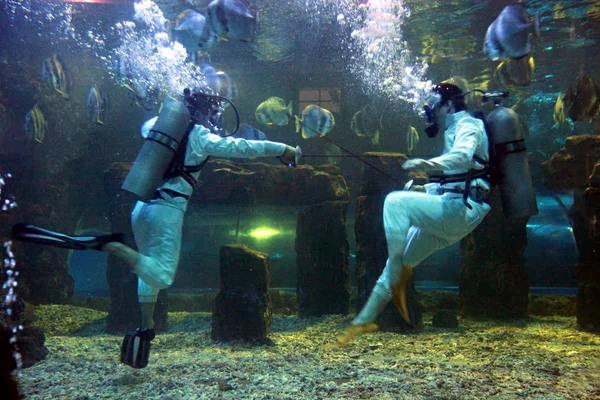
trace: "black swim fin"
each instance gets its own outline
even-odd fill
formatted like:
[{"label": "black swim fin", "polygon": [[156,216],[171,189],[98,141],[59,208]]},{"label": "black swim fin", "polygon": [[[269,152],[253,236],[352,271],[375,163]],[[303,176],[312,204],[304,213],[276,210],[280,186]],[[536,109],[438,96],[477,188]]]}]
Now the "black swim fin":
[{"label": "black swim fin", "polygon": [[12,238],[16,240],[29,242],[63,248],[78,250],[87,250],[92,249],[101,251],[105,244],[112,242],[124,242],[124,233],[115,233],[96,236],[92,235],[84,236],[72,236],[63,234],[32,225],[28,224],[18,223],[13,226],[12,231]]}]

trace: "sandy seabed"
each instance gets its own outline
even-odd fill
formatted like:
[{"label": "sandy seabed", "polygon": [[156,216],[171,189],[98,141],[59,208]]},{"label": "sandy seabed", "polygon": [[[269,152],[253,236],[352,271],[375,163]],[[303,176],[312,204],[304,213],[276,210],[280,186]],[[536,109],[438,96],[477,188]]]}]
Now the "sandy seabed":
[{"label": "sandy seabed", "polygon": [[32,367],[20,371],[19,383],[26,399],[157,399],[161,400],[198,399],[549,399],[600,399],[600,335],[577,331],[575,317],[533,317],[517,322],[483,322],[462,319],[458,329],[441,329],[430,326],[431,314],[424,314],[425,328],[419,333],[404,334],[381,332],[361,336],[343,348],[328,350],[324,345],[331,343],[352,318],[345,316],[331,316],[303,319],[292,316],[274,315],[270,336],[275,346],[241,343],[215,343],[210,338],[211,313],[174,312],[169,314],[169,331],[157,336],[153,343],[149,367],[136,370],[120,364],[118,359],[122,337],[105,333],[104,312],[57,305],[35,310],[42,317],[36,322],[46,330],[47,358]]}]

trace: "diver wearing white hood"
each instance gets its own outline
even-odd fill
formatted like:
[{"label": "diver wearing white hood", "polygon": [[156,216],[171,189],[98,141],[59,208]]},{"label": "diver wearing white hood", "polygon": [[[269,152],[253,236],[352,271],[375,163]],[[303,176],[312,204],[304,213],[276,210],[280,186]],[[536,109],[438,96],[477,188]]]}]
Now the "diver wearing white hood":
[{"label": "diver wearing white hood", "polygon": [[378,329],[374,321],[389,301],[393,300],[400,313],[409,324],[413,324],[407,305],[407,288],[414,274],[413,268],[434,252],[458,241],[475,229],[491,209],[484,201],[491,187],[484,177],[484,163],[489,160],[488,139],[483,122],[467,113],[463,94],[457,86],[447,83],[443,83],[433,88],[434,100],[426,106],[426,113],[430,124],[426,130],[428,137],[435,137],[440,129],[444,132],[444,151],[441,156],[426,160],[417,158],[408,160],[401,166],[406,170],[443,171],[444,175],[430,176],[430,182],[424,186],[422,191],[396,191],[389,194],[384,201],[383,219],[388,249],[388,261],[365,305],[342,335],[338,338],[337,343],[343,345],[362,333],[372,332]]},{"label": "diver wearing white hood", "polygon": [[[169,287],[173,282],[179,261],[184,214],[195,183],[199,177],[201,167],[209,156],[247,158],[277,156],[287,165],[294,164],[300,150],[284,144],[265,140],[248,140],[230,137],[222,137],[213,133],[206,127],[208,119],[195,118],[196,123],[189,133],[185,150],[184,167],[196,166],[193,172],[181,170],[175,176],[169,177],[157,188],[152,199],[146,202],[138,201],[131,215],[133,232],[139,253],[120,242],[112,242],[104,245],[103,250],[124,260],[139,277],[138,295],[142,313],[142,324],[141,328],[131,332],[125,337],[122,348],[121,361],[135,368],[142,368],[147,365],[150,342],[154,337],[154,325],[153,314],[159,290]],[[142,136],[146,137],[158,126],[157,119],[162,117],[162,112],[160,117],[153,118],[145,123],[142,128]],[[160,150],[162,145],[149,142],[149,146],[156,146]],[[213,113],[208,109],[205,116]]]}]

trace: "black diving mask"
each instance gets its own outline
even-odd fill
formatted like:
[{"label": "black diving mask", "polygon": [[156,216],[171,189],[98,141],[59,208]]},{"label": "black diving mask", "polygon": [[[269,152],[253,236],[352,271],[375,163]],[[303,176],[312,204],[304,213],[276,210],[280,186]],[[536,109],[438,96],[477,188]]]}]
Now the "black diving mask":
[{"label": "black diving mask", "polygon": [[236,115],[236,126],[233,132],[221,136],[229,136],[235,134],[239,128],[239,115],[235,106],[232,101],[225,97],[217,95],[212,95],[199,92],[192,93],[190,89],[186,88],[183,93],[184,101],[191,115],[191,119],[193,123],[203,125],[214,133],[219,134],[224,130],[222,127],[223,121],[224,103],[226,102],[230,104]]}]

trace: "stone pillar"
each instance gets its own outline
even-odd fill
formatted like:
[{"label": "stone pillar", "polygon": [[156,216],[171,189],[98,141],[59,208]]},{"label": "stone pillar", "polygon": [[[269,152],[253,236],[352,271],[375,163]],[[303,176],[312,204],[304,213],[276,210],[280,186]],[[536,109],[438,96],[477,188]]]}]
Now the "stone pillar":
[{"label": "stone pillar", "polygon": [[[402,189],[405,183],[410,179],[416,179],[420,185],[424,182],[424,175],[408,173],[401,168],[402,163],[407,159],[407,155],[396,153],[365,153],[370,158],[365,158],[372,166],[364,165],[363,172],[361,195],[357,199],[355,228],[358,296],[357,311],[358,313],[366,301],[385,266],[388,257],[387,246],[383,224],[383,206],[386,195],[393,191]],[[391,331],[401,331],[410,329],[391,301],[376,321],[382,330]]]},{"label": "stone pillar", "polygon": [[245,245],[232,245],[221,246],[220,255],[220,266],[221,284],[220,291],[216,297],[212,320],[211,339],[218,341],[231,341],[240,339],[250,341],[262,341],[267,338],[272,320],[272,303],[268,291],[270,279],[270,271],[268,257],[265,253],[254,251]]},{"label": "stone pillar", "polygon": [[589,331],[600,332],[600,233],[598,220],[600,213],[600,135],[580,135],[567,138],[563,149],[556,153],[547,161],[542,164],[547,171],[546,186],[562,189],[574,189],[574,204],[570,214],[573,225],[574,234],[579,252],[579,261],[576,269],[578,284],[577,305],[577,323],[579,329]]},{"label": "stone pillar", "polygon": [[576,301],[578,329],[594,332],[600,332],[600,163],[596,163],[588,180],[587,187],[576,195],[575,199],[573,220],[577,222],[575,231],[578,245],[580,259],[577,268],[578,290]]},{"label": "stone pillar", "polygon": [[480,225],[470,234],[461,240],[460,246],[463,257],[459,274],[459,298],[463,314],[467,316],[505,319],[526,317],[527,313],[529,286],[527,276],[527,265],[524,253],[527,243],[527,226],[528,217],[512,219],[503,214],[500,196],[495,187],[489,200],[492,209]]},{"label": "stone pillar", "polygon": [[298,297],[299,313],[301,317],[329,314],[348,314],[351,289],[349,270],[349,247],[346,226],[347,201],[328,201],[306,207],[298,215],[296,234],[296,243],[298,280],[297,293]]},{"label": "stone pillar", "polygon": [[[140,310],[137,294],[138,277],[123,260],[109,255],[107,265],[107,280],[109,285],[111,302],[107,322],[107,330],[111,333],[119,334],[140,326],[141,321]],[[121,192],[120,187],[131,166],[131,163],[114,163],[109,169],[105,171],[104,178],[106,192],[110,200],[109,211],[111,227],[112,232],[123,232],[126,237],[125,244],[137,250],[131,226],[131,213],[136,203],[134,199]],[[160,331],[166,330],[167,320],[167,295],[165,290],[161,289],[155,310],[155,330]]]}]

